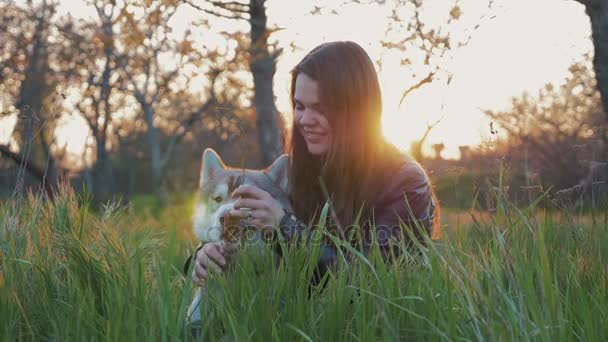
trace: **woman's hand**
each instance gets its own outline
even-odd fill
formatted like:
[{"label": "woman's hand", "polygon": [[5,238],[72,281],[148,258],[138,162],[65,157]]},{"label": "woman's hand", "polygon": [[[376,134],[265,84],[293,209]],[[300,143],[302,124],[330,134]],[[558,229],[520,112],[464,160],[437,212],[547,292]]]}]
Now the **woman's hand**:
[{"label": "woman's hand", "polygon": [[[255,186],[249,185],[244,185],[239,187],[232,193],[232,197],[237,199],[234,203],[234,209],[230,210],[229,215],[233,217],[242,219],[250,226],[255,227],[265,233],[269,230],[271,231],[278,225],[285,214],[280,204],[268,193]],[[247,208],[251,210],[240,210]]]},{"label": "woman's hand", "polygon": [[210,242],[205,244],[195,255],[195,263],[193,271],[192,280],[195,284],[202,286],[204,283],[210,271],[214,271],[220,273],[224,271],[228,265],[237,249],[237,246],[233,244],[228,244],[222,241],[220,242]]}]

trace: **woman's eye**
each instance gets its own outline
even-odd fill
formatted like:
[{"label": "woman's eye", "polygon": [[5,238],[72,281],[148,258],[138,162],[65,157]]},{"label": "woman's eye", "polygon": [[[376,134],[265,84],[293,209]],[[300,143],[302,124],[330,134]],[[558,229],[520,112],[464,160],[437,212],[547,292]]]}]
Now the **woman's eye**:
[{"label": "woman's eye", "polygon": [[222,197],[218,196],[216,197],[214,197],[213,200],[218,203],[222,202]]}]

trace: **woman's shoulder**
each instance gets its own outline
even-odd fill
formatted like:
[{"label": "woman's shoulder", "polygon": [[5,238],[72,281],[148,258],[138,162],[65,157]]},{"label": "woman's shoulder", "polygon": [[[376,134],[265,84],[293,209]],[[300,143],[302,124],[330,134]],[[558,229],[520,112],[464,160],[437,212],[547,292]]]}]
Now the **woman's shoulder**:
[{"label": "woman's shoulder", "polygon": [[389,180],[389,185],[400,186],[414,186],[421,183],[428,183],[429,181],[427,173],[420,163],[410,156],[406,154],[401,154],[399,161],[393,169],[391,173],[392,173],[387,180]]},{"label": "woman's shoulder", "polygon": [[396,197],[403,196],[403,193],[416,194],[423,194],[432,192],[429,178],[424,168],[414,159],[408,155],[402,154],[398,163],[394,166],[385,172],[385,176],[382,182],[381,190],[378,199],[380,201]]},{"label": "woman's shoulder", "polygon": [[402,210],[408,207],[407,211],[412,213],[418,220],[432,220],[436,213],[437,206],[431,182],[425,170],[417,161],[410,157],[406,156],[402,160],[392,171],[390,176],[384,181],[385,185],[382,189],[373,206],[376,210],[388,209],[389,210]]}]

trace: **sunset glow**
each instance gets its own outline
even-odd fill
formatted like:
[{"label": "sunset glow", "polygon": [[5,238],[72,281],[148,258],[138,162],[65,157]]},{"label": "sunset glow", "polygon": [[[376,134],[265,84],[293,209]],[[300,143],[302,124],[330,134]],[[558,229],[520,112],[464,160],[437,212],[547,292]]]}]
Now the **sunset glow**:
[{"label": "sunset glow", "polygon": [[[310,3],[276,0],[268,3],[269,22],[284,28],[271,37],[286,49],[279,60],[274,81],[278,108],[289,120],[291,115],[288,100],[289,71],[310,49],[322,42],[332,40],[353,40],[364,47],[374,61],[380,61],[382,66],[378,71],[383,91],[384,112],[383,121],[385,136],[398,147],[407,150],[413,141],[421,137],[428,125],[442,119],[428,137],[425,152],[431,144],[444,142],[445,146],[444,157],[457,158],[459,145],[476,145],[486,133],[489,122],[483,115],[483,110],[508,107],[510,96],[516,96],[525,91],[533,92],[545,84],[562,82],[569,65],[591,49],[589,22],[582,6],[574,1],[537,0],[533,1],[519,0],[499,1],[493,17],[480,23],[479,29],[469,32],[455,32],[455,36],[471,36],[468,46],[454,51],[443,67],[445,72],[438,73],[434,81],[414,91],[400,104],[402,92],[414,83],[410,75],[424,73],[413,66],[401,66],[402,55],[382,51],[380,43],[385,34],[388,9],[383,5],[363,5],[351,4],[338,8],[337,1],[322,2],[323,8],[320,14],[310,14]],[[82,121],[71,114],[56,131],[60,145],[66,144],[68,152],[81,157],[89,131]],[[185,6],[174,16],[174,34],[179,36],[200,13]],[[94,16],[94,11],[80,0],[61,1],[62,12],[80,16]],[[463,1],[462,27],[474,27],[478,14],[473,1]],[[437,1],[429,1],[428,21],[439,20],[445,15],[445,8]],[[6,143],[15,120],[4,118],[0,120],[0,143]],[[551,7],[552,16],[543,16],[543,26],[538,25],[539,15],[546,12],[547,7]],[[298,47],[294,50],[288,47],[291,42]],[[223,20],[220,25],[232,25]]]}]

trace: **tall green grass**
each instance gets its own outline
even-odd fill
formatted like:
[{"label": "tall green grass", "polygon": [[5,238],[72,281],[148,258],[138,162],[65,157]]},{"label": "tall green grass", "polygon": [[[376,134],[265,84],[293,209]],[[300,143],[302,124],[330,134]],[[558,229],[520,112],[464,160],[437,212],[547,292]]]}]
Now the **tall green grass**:
[{"label": "tall green grass", "polygon": [[[208,306],[204,309],[203,337],[207,340],[274,340],[339,341],[364,340],[569,340],[602,341],[608,339],[608,229],[599,223],[581,226],[553,215],[541,215],[525,208],[518,209],[498,197],[497,210],[491,222],[456,228],[447,221],[446,234],[440,241],[418,246],[394,264],[384,264],[376,251],[367,259],[353,251],[328,278],[324,289],[309,286],[319,248],[289,250],[281,266],[275,267],[271,253],[259,258],[241,257],[231,273],[213,276],[207,283]],[[0,209],[2,259],[0,265],[4,283],[0,283],[0,340],[109,340],[190,340],[191,335],[184,314],[194,291],[189,280],[181,274],[182,263],[193,244],[181,230],[190,228],[163,223],[161,214],[150,218],[109,205],[97,214],[91,211],[86,200],[64,189],[53,204],[32,196],[21,201],[4,203]]]}]

